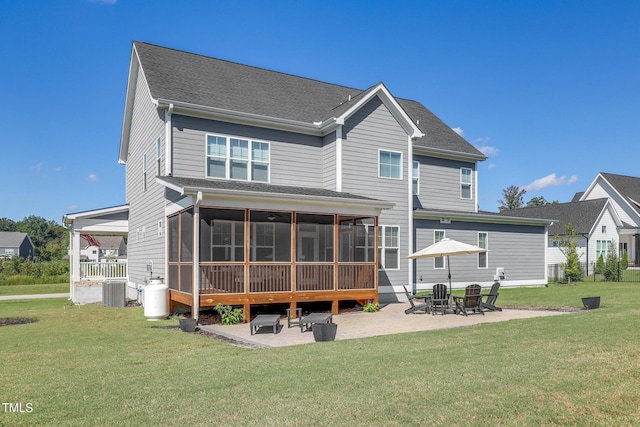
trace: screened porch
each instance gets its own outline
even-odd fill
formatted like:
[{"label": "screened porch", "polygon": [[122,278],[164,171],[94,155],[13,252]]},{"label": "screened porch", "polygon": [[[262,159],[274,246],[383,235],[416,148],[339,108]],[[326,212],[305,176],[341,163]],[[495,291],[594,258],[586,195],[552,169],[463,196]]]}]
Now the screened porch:
[{"label": "screened porch", "polygon": [[251,305],[275,303],[287,303],[294,309],[299,302],[331,301],[333,312],[337,312],[339,302],[345,300],[378,301],[378,255],[377,216],[364,217],[352,215],[315,213],[309,212],[192,207],[168,217],[168,282],[172,304],[176,302],[190,306],[195,313],[201,308],[214,306],[218,303],[241,306],[249,314]]}]

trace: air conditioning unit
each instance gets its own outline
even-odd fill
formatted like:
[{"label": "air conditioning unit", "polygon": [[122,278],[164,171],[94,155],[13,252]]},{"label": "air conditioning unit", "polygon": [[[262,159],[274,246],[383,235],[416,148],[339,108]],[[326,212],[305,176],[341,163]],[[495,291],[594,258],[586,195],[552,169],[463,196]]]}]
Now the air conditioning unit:
[{"label": "air conditioning unit", "polygon": [[110,282],[104,282],[102,286],[103,305],[109,307],[125,307],[126,301],[126,282],[120,281],[112,281]]}]

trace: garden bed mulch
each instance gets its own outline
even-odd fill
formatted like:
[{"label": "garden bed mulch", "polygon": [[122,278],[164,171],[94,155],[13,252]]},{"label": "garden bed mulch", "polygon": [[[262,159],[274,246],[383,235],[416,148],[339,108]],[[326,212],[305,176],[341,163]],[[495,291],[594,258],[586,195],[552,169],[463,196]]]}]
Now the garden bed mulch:
[{"label": "garden bed mulch", "polygon": [[32,323],[39,321],[35,318],[17,317],[13,317],[11,318],[0,318],[0,327],[3,326],[18,325]]}]

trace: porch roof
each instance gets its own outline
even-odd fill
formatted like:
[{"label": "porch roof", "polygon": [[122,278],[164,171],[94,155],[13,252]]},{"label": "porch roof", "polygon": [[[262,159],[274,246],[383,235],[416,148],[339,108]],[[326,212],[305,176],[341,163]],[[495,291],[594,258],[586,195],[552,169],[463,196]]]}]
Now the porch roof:
[{"label": "porch roof", "polygon": [[377,210],[389,209],[393,207],[394,203],[389,202],[349,193],[335,191],[319,188],[288,186],[254,182],[235,181],[215,179],[204,179],[179,177],[157,176],[156,180],[167,187],[183,195],[196,195],[201,192],[204,197],[212,197],[240,200],[257,199],[266,199],[277,202],[302,203],[309,205],[334,205]]}]

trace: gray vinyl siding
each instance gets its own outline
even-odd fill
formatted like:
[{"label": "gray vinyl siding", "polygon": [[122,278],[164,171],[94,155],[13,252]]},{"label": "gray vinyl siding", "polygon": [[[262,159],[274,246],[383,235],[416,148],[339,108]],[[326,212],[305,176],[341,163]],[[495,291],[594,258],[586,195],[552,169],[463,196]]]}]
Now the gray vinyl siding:
[{"label": "gray vinyl siding", "polygon": [[322,156],[323,176],[323,188],[330,190],[337,190],[336,181],[336,164],[337,160],[336,155],[336,132],[333,132],[323,138]]},{"label": "gray vinyl siding", "polygon": [[[415,208],[420,208],[446,210],[453,210],[467,212],[476,212],[476,187],[475,176],[476,164],[471,162],[467,162],[455,160],[430,157],[419,155],[414,155],[414,161],[420,161],[419,179],[420,183],[419,195],[414,198],[415,202]],[[460,196],[460,171],[462,167],[472,169],[472,180],[471,199],[462,199]]]},{"label": "gray vinyl siding", "polygon": [[[164,123],[164,112],[158,110],[151,101],[142,72],[138,74],[131,126],[129,154],[126,166],[126,195],[129,208],[128,268],[130,281],[141,285],[151,276],[146,267],[149,261],[153,261],[153,276],[165,277],[165,238],[158,236],[157,223],[162,219],[165,230],[164,209],[164,186],[155,183],[157,151],[157,140],[161,137],[162,159],[163,167],[165,158]],[[147,190],[143,190],[143,154],[147,155]],[[144,240],[140,239],[144,230]]]},{"label": "gray vinyl siding", "polygon": [[[400,270],[380,270],[379,278],[380,294],[393,292],[389,285],[398,286],[407,282],[407,247],[411,232],[408,222],[408,183],[407,179],[410,169],[408,162],[408,142],[407,135],[377,96],[350,117],[343,127],[342,160],[342,188],[345,192],[357,194],[395,203],[392,209],[382,211],[379,220],[379,225],[399,226],[399,262]],[[402,179],[379,178],[379,149],[402,153]]]},{"label": "gray vinyl siding", "polygon": [[280,185],[292,185],[322,188],[322,153],[322,138],[318,137],[239,124],[175,115],[172,120],[173,134],[173,172],[174,176],[194,178],[206,178],[206,134],[213,134],[239,137],[270,143],[270,183]]},{"label": "gray vinyl siding", "polygon": [[[505,281],[526,281],[537,280],[541,284],[545,284],[545,226],[535,226],[483,223],[454,221],[450,224],[441,224],[439,220],[418,219],[414,221],[415,229],[415,249],[419,250],[434,243],[434,230],[445,230],[446,237],[466,243],[478,245],[478,232],[488,232],[488,269],[478,268],[478,255],[461,255],[451,257],[451,274],[454,288],[462,288],[470,283],[487,282],[493,281],[497,267],[505,268]],[[444,269],[434,269],[434,258],[416,259],[415,279],[418,289],[428,289],[434,283],[448,283],[446,264]]]}]

